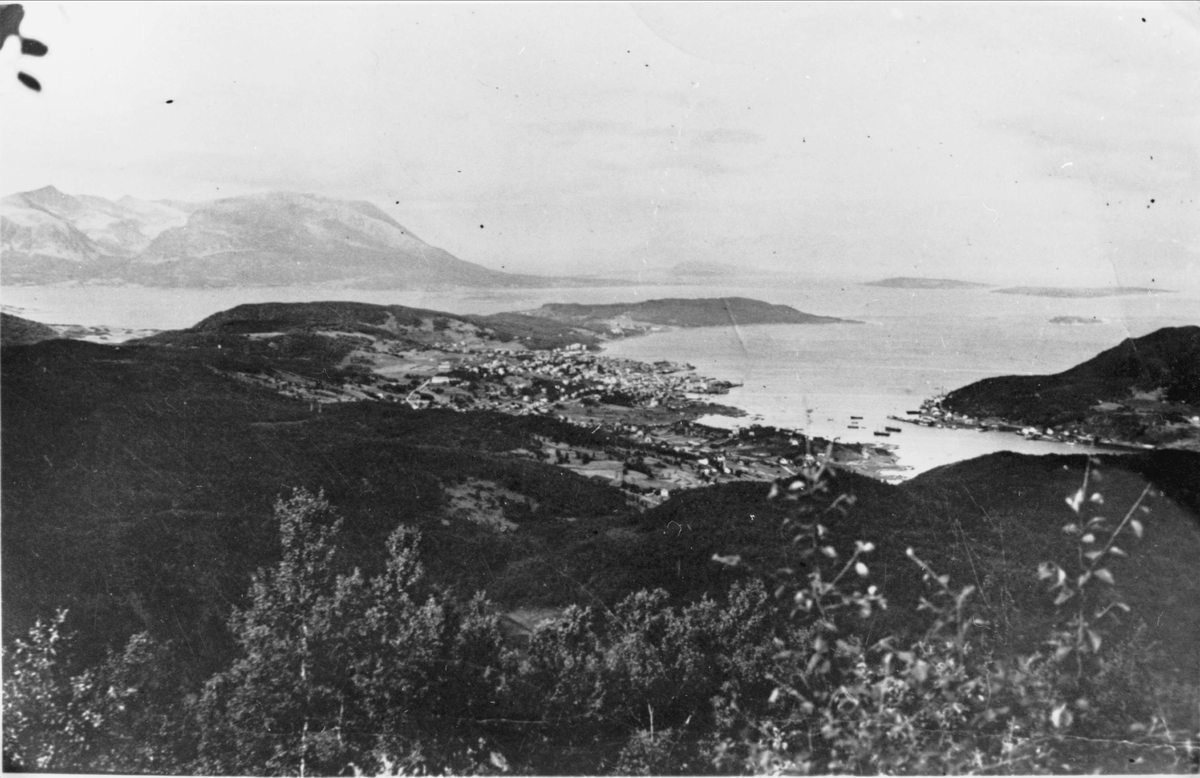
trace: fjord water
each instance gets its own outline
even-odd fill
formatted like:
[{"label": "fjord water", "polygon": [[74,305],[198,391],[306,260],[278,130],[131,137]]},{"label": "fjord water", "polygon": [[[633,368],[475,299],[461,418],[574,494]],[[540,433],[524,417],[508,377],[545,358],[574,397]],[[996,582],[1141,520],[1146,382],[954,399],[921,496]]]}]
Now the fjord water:
[{"label": "fjord water", "polygon": [[[860,320],[863,324],[734,326],[710,330],[681,330],[612,343],[606,353],[641,360],[673,359],[690,362],[703,373],[744,384],[720,400],[755,415],[749,418],[707,417],[706,423],[729,426],[756,422],[801,430],[818,437],[893,446],[902,470],[887,475],[905,478],[938,466],[1005,449],[1031,454],[1079,453],[1089,448],[1045,441],[1029,441],[1009,433],[924,428],[887,419],[920,407],[921,400],[993,375],[1059,373],[1130,337],[1139,337],[1163,327],[1200,323],[1200,300],[1196,295],[1164,294],[1148,296],[1076,299],[1009,296],[982,289],[948,290],[911,290],[837,285],[822,292],[764,297],[810,312]],[[1098,322],[1089,324],[1056,324],[1049,319],[1067,315]],[[903,430],[886,437],[876,436],[886,425]]]},{"label": "fjord water", "polygon": [[[5,309],[41,322],[161,329],[186,327],[213,313],[244,303],[274,301],[350,300],[480,314],[531,309],[548,302],[631,302],[655,298],[741,296],[790,305],[805,312],[857,320],[859,324],[730,326],[666,332],[607,344],[605,354],[633,359],[687,361],[705,375],[744,384],[717,401],[747,410],[750,418],[710,417],[706,422],[720,425],[761,423],[801,430],[824,438],[894,446],[903,471],[895,475],[909,476],[937,466],[1004,449],[1028,453],[1081,452],[1087,448],[1026,440],[1011,434],[922,428],[887,420],[918,407],[924,398],[995,375],[1056,373],[1065,370],[1130,337],[1139,337],[1163,327],[1200,324],[1200,292],[1093,298],[1049,298],[998,294],[986,288],[919,290],[873,287],[847,282],[805,280],[757,286],[637,286],[534,289],[456,290],[425,292],[288,287],[182,290],[92,286],[6,287],[0,293]],[[1076,317],[1097,322],[1088,324],[1051,324],[1054,317]],[[885,438],[873,435],[886,425],[903,429]],[[862,416],[858,430],[849,429],[853,416]]]}]

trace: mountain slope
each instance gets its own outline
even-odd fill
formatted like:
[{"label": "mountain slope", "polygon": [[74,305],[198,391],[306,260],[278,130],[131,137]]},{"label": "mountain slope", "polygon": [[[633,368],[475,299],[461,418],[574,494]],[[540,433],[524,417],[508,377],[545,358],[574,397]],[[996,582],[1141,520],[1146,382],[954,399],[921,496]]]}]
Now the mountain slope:
[{"label": "mountain slope", "polygon": [[424,241],[372,204],[311,195],[276,192],[228,198],[203,203],[147,202],[127,197],[115,202],[92,196],[72,196],[50,187],[9,196],[0,201],[0,226],[4,261],[0,278],[7,284],[40,284],[67,280],[129,283],[171,287],[318,284],[359,285],[372,288],[419,288],[443,286],[523,286],[560,285],[567,280],[507,274],[464,261]]},{"label": "mountain slope", "polygon": [[361,281],[376,285],[400,287],[433,284],[504,285],[507,276],[458,259],[443,250],[427,244],[372,205],[307,195],[273,193],[219,200],[197,208],[183,225],[165,230],[123,269],[124,273],[164,286],[280,284]]},{"label": "mountain slope", "polygon": [[60,337],[57,331],[47,325],[5,313],[0,313],[0,345],[25,345],[58,338]]},{"label": "mountain slope", "polygon": [[1007,376],[986,379],[950,393],[941,404],[948,410],[978,417],[997,417],[1026,424],[1055,425],[1067,423],[1106,424],[1105,416],[1142,416],[1141,425],[1168,423],[1180,415],[1190,416],[1200,410],[1200,326],[1163,328],[1142,338],[1130,339],[1073,368],[1055,375]]}]

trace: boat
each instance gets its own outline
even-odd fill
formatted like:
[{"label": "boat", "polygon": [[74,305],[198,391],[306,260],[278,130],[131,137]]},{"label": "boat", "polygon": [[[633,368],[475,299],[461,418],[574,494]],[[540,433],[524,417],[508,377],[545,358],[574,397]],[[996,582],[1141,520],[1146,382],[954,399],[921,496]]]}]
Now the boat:
[{"label": "boat", "polygon": [[906,410],[905,413],[909,415],[921,415],[922,411],[918,410]]},{"label": "boat", "polygon": [[887,431],[893,433],[899,433],[902,431],[900,428],[892,427],[889,426],[884,428]]},{"label": "boat", "polygon": [[891,432],[881,431],[875,431],[872,433],[876,436],[886,437],[890,436]]},{"label": "boat", "polygon": [[864,418],[861,416],[852,415],[850,418],[852,419],[850,420],[861,420]]}]

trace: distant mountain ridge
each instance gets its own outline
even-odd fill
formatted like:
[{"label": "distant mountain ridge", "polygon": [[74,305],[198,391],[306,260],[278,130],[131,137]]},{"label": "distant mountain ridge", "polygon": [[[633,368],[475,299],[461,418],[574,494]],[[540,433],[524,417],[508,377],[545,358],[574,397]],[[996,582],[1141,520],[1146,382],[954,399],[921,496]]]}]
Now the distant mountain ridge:
[{"label": "distant mountain ridge", "polygon": [[[51,187],[11,195],[0,200],[0,248],[4,258],[0,279],[4,284],[36,284],[72,281],[137,284],[160,287],[274,286],[323,283],[380,288],[422,288],[444,286],[518,287],[563,285],[567,280],[504,273],[467,262],[427,243],[371,203],[304,194],[277,192],[225,198],[206,202],[144,201],[129,197],[114,201],[88,195],[72,196]],[[573,278],[570,283],[588,284]]]}]

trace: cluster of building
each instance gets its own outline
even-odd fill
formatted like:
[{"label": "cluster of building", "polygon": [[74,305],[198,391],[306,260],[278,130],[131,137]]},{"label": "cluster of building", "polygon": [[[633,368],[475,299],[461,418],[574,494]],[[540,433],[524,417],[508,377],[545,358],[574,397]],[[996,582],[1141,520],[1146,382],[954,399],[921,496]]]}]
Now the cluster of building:
[{"label": "cluster of building", "polygon": [[[645,506],[657,504],[679,489],[732,480],[772,481],[798,475],[803,468],[815,466],[818,460],[802,438],[786,430],[752,429],[731,432],[695,424],[693,420],[714,408],[702,396],[725,394],[734,384],[697,375],[691,365],[663,361],[650,363],[600,356],[579,345],[551,350],[512,350],[479,343],[397,349],[395,343],[377,343],[355,351],[349,362],[364,368],[341,375],[336,381],[320,381],[288,373],[238,374],[234,377],[316,404],[370,400],[405,404],[415,409],[487,410],[513,415],[544,415],[595,432],[606,431],[609,442],[601,448],[572,446],[546,441],[541,452],[526,452],[583,475],[605,479],[629,493],[632,502]],[[861,457],[847,448],[836,459],[853,467]]]},{"label": "cluster of building", "polygon": [[1150,444],[1133,445],[1088,432],[1080,425],[1040,426],[1016,424],[995,418],[982,419],[944,409],[941,404],[945,398],[943,394],[923,401],[919,411],[908,411],[909,418],[890,416],[891,419],[929,427],[959,429],[973,429],[980,432],[997,431],[1015,433],[1028,440],[1046,440],[1074,445],[1078,444],[1106,446],[1112,448],[1154,448]]},{"label": "cluster of building", "polygon": [[519,398],[523,402],[541,405],[569,400],[620,398],[629,403],[651,407],[691,394],[724,394],[733,384],[692,374],[690,366],[667,362],[650,364],[595,355],[578,346],[551,350],[511,353],[488,349],[477,352],[461,362],[451,375],[468,380],[487,397]]}]

